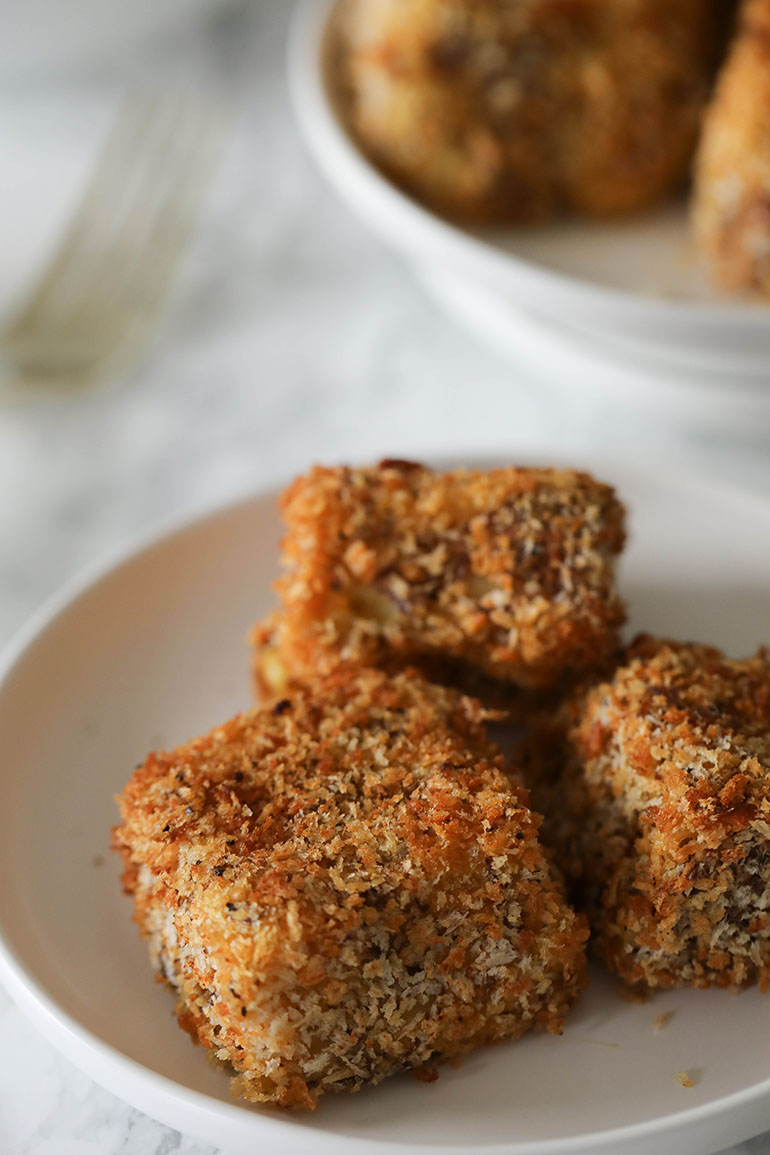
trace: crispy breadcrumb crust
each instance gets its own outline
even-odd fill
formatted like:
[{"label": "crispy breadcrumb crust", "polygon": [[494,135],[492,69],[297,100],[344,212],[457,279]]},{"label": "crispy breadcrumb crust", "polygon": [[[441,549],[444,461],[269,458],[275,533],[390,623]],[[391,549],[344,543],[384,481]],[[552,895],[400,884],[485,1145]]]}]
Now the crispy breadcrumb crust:
[{"label": "crispy breadcrumb crust", "polygon": [[562,708],[562,775],[544,775],[545,791],[534,799],[549,808],[547,838],[557,847],[560,866],[577,887],[595,933],[594,941],[609,966],[627,982],[644,986],[738,987],[757,979],[764,989],[770,979],[770,660],[766,651],[743,661],[729,660],[716,648],[641,637],[611,680],[581,691]]},{"label": "crispy breadcrumb crust", "polygon": [[155,753],[137,769],[119,800],[122,818],[114,839],[125,860],[124,885],[134,898],[136,922],[148,940],[156,971],[177,990],[179,1022],[220,1060],[235,1067],[234,1092],[252,1101],[311,1108],[326,1090],[356,1089],[404,1069],[455,1056],[481,1043],[518,1036],[533,1027],[558,1032],[584,980],[585,921],[569,909],[537,842],[538,819],[528,808],[526,791],[509,782],[484,734],[479,703],[406,672],[390,678],[379,670],[340,671],[268,709],[255,709],[170,753]]},{"label": "crispy breadcrumb crust", "polygon": [[276,612],[265,619],[256,623],[249,633],[248,639],[252,652],[252,671],[254,687],[258,700],[267,703],[292,695],[301,687],[301,678],[292,675],[285,659],[282,655],[279,642],[280,624],[280,614]]},{"label": "crispy breadcrumb crust", "polygon": [[686,178],[712,74],[718,4],[710,0],[486,0],[341,0],[337,20],[337,48],[331,69],[339,80],[341,105],[355,135],[375,162],[412,193],[442,213],[470,220],[516,222],[542,219],[567,210],[609,217],[636,212],[658,202]]},{"label": "crispy breadcrumb crust", "polygon": [[436,664],[466,667],[466,673],[529,686],[553,685],[566,671],[593,666],[617,646],[617,630],[626,615],[615,587],[615,558],[624,545],[624,511],[612,488],[581,472],[509,467],[485,472],[466,470],[441,474],[410,462],[386,461],[373,468],[317,467],[291,485],[280,501],[288,530],[283,543],[284,575],[276,585],[283,607],[254,636],[258,648],[256,676],[265,691],[282,680],[306,682],[341,661],[390,668],[434,660]]},{"label": "crispy breadcrumb crust", "polygon": [[[542,718],[550,725],[553,713],[578,681],[582,683],[587,675],[584,670],[576,677],[569,673],[553,686],[531,689],[493,678],[467,663],[437,653],[415,656],[412,667],[430,682],[457,690],[480,701],[484,707],[488,726],[490,722],[499,723],[506,738],[505,727],[525,728]],[[248,635],[252,653],[252,670],[254,690],[258,701],[266,704],[291,695],[303,684],[299,678],[290,674],[280,647],[281,614],[276,612],[254,626]],[[592,675],[596,681],[615,664],[606,658]],[[403,662],[397,659],[379,666],[394,674],[403,668]]]},{"label": "crispy breadcrumb crust", "polygon": [[747,0],[740,9],[738,30],[704,121],[695,169],[693,221],[696,238],[709,260],[716,279],[728,288],[752,290],[770,297],[770,0]]}]

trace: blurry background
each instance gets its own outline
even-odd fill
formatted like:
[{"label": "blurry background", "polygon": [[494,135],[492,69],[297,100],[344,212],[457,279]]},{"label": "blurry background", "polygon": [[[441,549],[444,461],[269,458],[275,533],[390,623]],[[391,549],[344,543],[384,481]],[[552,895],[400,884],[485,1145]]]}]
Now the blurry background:
[{"label": "blurry background", "polygon": [[[504,458],[590,459],[591,451],[706,470],[770,495],[769,434],[762,428],[741,443],[668,425],[665,412],[646,418],[578,395],[568,379],[548,384],[533,380],[472,342],[425,297],[404,266],[354,219],[321,179],[295,131],[285,83],[285,39],[292,6],[272,0],[102,4],[4,1],[0,17],[0,323],[6,322],[44,264],[78,199],[124,92],[152,83],[182,88],[221,107],[225,136],[205,207],[154,342],[130,368],[109,382],[85,388],[13,388],[0,377],[0,645],[65,580],[138,536],[257,488],[276,486],[312,462],[496,449]],[[202,1155],[203,1148],[142,1117],[92,1084],[33,1032],[0,990],[0,1150],[18,1155],[168,1155]]]}]

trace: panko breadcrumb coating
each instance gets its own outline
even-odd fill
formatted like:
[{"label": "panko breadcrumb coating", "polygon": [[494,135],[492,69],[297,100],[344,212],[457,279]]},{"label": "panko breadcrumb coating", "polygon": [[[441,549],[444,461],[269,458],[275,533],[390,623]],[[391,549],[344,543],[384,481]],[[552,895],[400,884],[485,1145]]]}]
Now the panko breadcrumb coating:
[{"label": "panko breadcrumb coating", "polygon": [[289,487],[280,502],[288,530],[283,543],[284,575],[277,584],[282,610],[255,632],[257,681],[271,692],[282,685],[305,681],[340,662],[391,668],[428,661],[465,666],[475,674],[528,686],[551,685],[567,671],[596,665],[615,647],[624,612],[614,581],[615,558],[624,544],[624,511],[612,488],[580,472],[511,467],[482,472],[467,470],[441,474],[410,462],[386,461],[373,468],[317,467]]},{"label": "panko breadcrumb coating", "polygon": [[741,6],[738,32],[719,79],[716,92],[705,118],[696,165],[693,216],[696,237],[711,263],[716,278],[727,288],[751,290],[770,297],[770,0],[748,0]]},{"label": "panko breadcrumb coating", "polygon": [[537,842],[538,819],[528,809],[526,792],[508,781],[484,735],[479,703],[405,672],[390,678],[381,671],[340,671],[270,708],[252,710],[174,752],[153,754],[133,775],[120,800],[122,823],[114,835],[125,860],[124,880],[157,971],[177,992],[179,1023],[235,1071],[234,1092],[250,1100],[312,1109],[323,1091],[360,1088],[401,1070],[458,1055],[484,1042],[517,1037],[533,1027],[557,1032],[584,981],[585,921],[569,909]]},{"label": "panko breadcrumb coating", "polygon": [[374,161],[411,192],[442,213],[470,220],[513,222],[543,219],[565,210],[609,217],[636,212],[659,202],[686,178],[712,73],[717,5],[713,0],[467,0],[342,0],[338,18],[338,47],[334,64],[350,128]]},{"label": "panko breadcrumb coating", "polygon": [[548,835],[557,845],[559,864],[579,887],[601,956],[627,983],[650,987],[737,987],[758,979],[764,989],[770,980],[770,658],[765,650],[749,660],[733,661],[710,646],[667,642],[645,637],[639,639],[613,677],[581,694],[565,707],[570,720],[562,778],[545,795],[551,799]]},{"label": "panko breadcrumb coating", "polygon": [[[452,688],[479,700],[485,708],[488,720],[499,722],[504,734],[511,725],[521,729],[528,727],[533,718],[547,717],[550,724],[552,711],[573,686],[575,679],[568,676],[554,686],[543,689],[530,689],[496,679],[461,661],[437,654],[415,655],[412,667],[429,681]],[[291,675],[280,647],[282,615],[275,612],[252,628],[249,637],[253,650],[253,670],[254,688],[259,701],[269,703],[290,695],[303,683],[300,677]],[[404,666],[395,661],[383,663],[391,672]],[[606,662],[601,668],[607,670]]]},{"label": "panko breadcrumb coating", "polygon": [[280,629],[280,615],[274,612],[266,619],[257,623],[250,632],[249,641],[253,649],[253,661],[252,666],[254,686],[258,700],[268,703],[291,695],[302,686],[301,679],[292,676],[287,664],[281,653],[278,637]]}]

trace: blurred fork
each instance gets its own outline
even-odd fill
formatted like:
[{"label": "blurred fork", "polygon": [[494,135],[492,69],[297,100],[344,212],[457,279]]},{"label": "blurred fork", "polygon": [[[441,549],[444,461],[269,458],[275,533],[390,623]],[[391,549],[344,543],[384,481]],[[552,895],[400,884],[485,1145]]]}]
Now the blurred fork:
[{"label": "blurred fork", "polygon": [[206,185],[212,174],[222,123],[216,110],[181,94],[144,93],[127,98],[109,135],[83,197],[51,261],[35,288],[0,336],[0,353],[10,372],[13,386],[87,384],[116,372],[141,352],[158,320],[180,258],[199,217]]}]

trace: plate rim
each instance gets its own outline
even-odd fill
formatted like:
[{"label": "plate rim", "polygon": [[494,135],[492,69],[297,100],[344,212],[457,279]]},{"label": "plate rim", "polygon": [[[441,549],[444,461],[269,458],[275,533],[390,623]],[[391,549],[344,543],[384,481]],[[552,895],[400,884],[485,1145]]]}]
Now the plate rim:
[{"label": "plate rim", "polygon": [[[294,1126],[292,1116],[277,1117],[267,1111],[258,1114],[236,1101],[227,1103],[153,1071],[78,1022],[27,969],[7,937],[0,910],[0,981],[16,1005],[66,1058],[119,1099],[183,1133],[218,1144],[224,1124],[274,1140],[287,1155],[312,1149],[323,1155],[359,1150],[375,1155],[423,1155],[441,1149],[439,1145],[376,1139],[336,1132],[312,1131]],[[125,567],[186,534],[199,531],[222,518],[275,498],[286,478],[278,477],[272,482],[226,500],[204,503],[196,510],[162,518],[148,531],[136,534],[81,569],[49,596],[0,650],[0,696],[18,664],[58,618]],[[758,1133],[747,1120],[748,1110],[765,1104],[770,1121],[770,1076],[752,1086],[664,1117],[559,1139],[487,1144],[484,1155],[557,1155],[622,1148],[623,1152],[647,1151],[649,1143],[659,1137],[673,1140],[696,1125],[702,1129],[720,1118],[733,1120],[742,1112],[745,1125],[731,1128],[732,1144]],[[458,460],[473,468],[492,468],[504,461],[524,465],[550,460],[556,468],[588,469],[617,486],[622,499],[624,478],[660,477],[661,465],[638,458],[624,460],[601,451],[496,450],[488,447],[467,451],[427,452],[411,455],[434,468],[459,467]],[[754,506],[770,520],[770,497],[745,485],[692,468],[669,469],[664,472],[683,489],[715,493]],[[478,1155],[478,1148],[463,1145],[449,1149],[452,1155]],[[186,1126],[193,1114],[200,1128],[192,1131]],[[162,1106],[154,1102],[162,1094]]]},{"label": "plate rim", "polygon": [[726,390],[724,370],[708,378],[704,372],[630,360],[620,350],[593,340],[577,327],[559,326],[558,320],[516,307],[496,296],[489,286],[456,275],[454,271],[421,268],[416,272],[426,292],[464,331],[483,342],[507,363],[524,369],[538,385],[551,388],[561,380],[577,381],[584,395],[595,402],[634,407],[644,418],[658,421],[664,405],[667,423],[675,429],[709,435],[717,431],[742,440],[748,445],[763,441],[770,412],[769,382],[733,375]]}]

